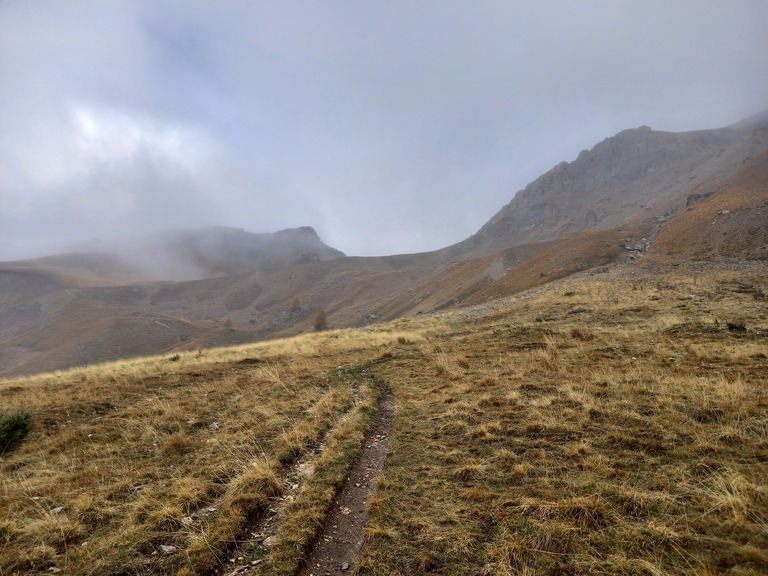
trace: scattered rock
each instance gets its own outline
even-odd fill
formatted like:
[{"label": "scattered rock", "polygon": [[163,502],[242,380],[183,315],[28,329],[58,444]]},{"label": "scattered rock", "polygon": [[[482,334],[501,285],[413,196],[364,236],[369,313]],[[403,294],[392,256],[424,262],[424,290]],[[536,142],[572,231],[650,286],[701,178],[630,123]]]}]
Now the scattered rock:
[{"label": "scattered rock", "polygon": [[64,510],[64,506],[59,506],[52,509],[51,508],[51,513],[56,514],[57,514],[63,511]]},{"label": "scattered rock", "polygon": [[346,562],[341,565],[341,570],[343,571],[347,571],[349,568],[349,563]]},{"label": "scattered rock", "polygon": [[379,316],[375,314],[371,314],[366,317],[364,321],[364,325],[368,325],[374,323],[377,319],[378,321]]},{"label": "scattered rock", "polygon": [[276,535],[272,535],[265,539],[263,543],[266,547],[270,548],[276,543],[277,539]]},{"label": "scattered rock", "polygon": [[163,555],[169,555],[174,553],[177,549],[175,546],[171,545],[160,545],[160,550]]},{"label": "scattered rock", "polygon": [[687,196],[686,201],[686,207],[690,206],[697,201],[703,198],[705,196],[704,195],[696,193],[694,193]]},{"label": "scattered rock", "polygon": [[218,422],[214,422],[208,426],[209,430],[214,431],[215,431],[219,430],[219,424]]}]

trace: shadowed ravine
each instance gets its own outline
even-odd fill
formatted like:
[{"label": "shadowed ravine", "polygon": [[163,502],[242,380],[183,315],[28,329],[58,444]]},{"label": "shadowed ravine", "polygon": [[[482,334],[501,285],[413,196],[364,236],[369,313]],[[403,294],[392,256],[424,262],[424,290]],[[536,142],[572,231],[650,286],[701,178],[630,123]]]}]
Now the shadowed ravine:
[{"label": "shadowed ravine", "polygon": [[365,526],[369,518],[367,507],[376,488],[378,477],[384,466],[394,427],[395,415],[395,399],[391,388],[385,383],[377,382],[362,369],[359,374],[379,389],[378,410],[375,420],[365,437],[361,449],[349,470],[343,486],[335,498],[312,547],[307,554],[296,576],[323,576],[350,573],[362,557]]}]

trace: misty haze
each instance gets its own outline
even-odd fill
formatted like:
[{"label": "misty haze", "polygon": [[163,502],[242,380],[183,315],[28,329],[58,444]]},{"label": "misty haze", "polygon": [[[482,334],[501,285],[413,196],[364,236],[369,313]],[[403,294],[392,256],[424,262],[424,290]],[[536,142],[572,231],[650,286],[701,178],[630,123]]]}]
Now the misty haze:
[{"label": "misty haze", "polygon": [[77,250],[84,244],[185,229],[223,225],[260,234],[311,225],[326,244],[351,255],[381,255],[435,250],[468,238],[520,189],[561,161],[574,161],[579,152],[624,129],[647,125],[664,132],[709,129],[730,125],[764,109],[768,87],[765,68],[768,45],[762,25],[768,12],[762,1],[621,4],[603,1],[533,6],[516,3],[479,7],[450,1],[439,7],[390,1],[387,6],[301,3],[292,8],[263,3],[209,7],[202,3],[115,2],[97,6],[85,3],[52,6],[34,2],[5,2],[0,8],[0,125],[0,207],[0,260],[15,260]]},{"label": "misty haze", "polygon": [[461,574],[768,574],[768,94],[768,3],[755,0],[679,2],[606,0],[524,3],[181,2],[177,0],[54,4],[31,0],[0,5],[0,574],[223,576]]}]

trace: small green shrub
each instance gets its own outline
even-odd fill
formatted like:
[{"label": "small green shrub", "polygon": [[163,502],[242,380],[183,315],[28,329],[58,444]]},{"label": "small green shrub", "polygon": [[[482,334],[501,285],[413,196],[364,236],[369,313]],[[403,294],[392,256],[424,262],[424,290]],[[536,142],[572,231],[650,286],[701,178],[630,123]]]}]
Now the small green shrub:
[{"label": "small green shrub", "polygon": [[0,541],[4,541],[7,543],[14,539],[16,535],[16,530],[10,524],[2,523],[0,526]]},{"label": "small green shrub", "polygon": [[325,331],[328,327],[328,322],[326,312],[321,309],[317,313],[314,322],[314,329],[317,331]]},{"label": "small green shrub", "polygon": [[0,455],[10,452],[20,444],[34,427],[33,418],[31,411],[23,409],[12,412],[0,414]]}]

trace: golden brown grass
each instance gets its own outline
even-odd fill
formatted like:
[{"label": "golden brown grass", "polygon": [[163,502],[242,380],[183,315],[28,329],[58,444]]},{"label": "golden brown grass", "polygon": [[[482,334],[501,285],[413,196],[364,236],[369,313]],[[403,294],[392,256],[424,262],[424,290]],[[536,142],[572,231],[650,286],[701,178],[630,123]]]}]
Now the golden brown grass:
[{"label": "golden brown grass", "polygon": [[[425,334],[431,343],[373,369],[378,377],[390,381],[401,404],[395,449],[377,495],[361,574],[712,574],[716,573],[755,574],[768,572],[768,329],[763,301],[738,288],[740,282],[759,290],[764,280],[711,270],[706,276],[668,275],[663,286],[654,274],[633,279],[592,277],[454,314]],[[745,317],[747,332],[728,328],[728,318]],[[467,360],[466,369],[455,368],[458,357]]]},{"label": "golden brown grass", "polygon": [[130,361],[0,382],[0,405],[35,411],[38,428],[18,450],[3,458],[0,500],[0,574],[46,570],[53,565],[73,574],[153,573],[204,574],[226,559],[224,554],[250,523],[283,489],[287,465],[327,433],[326,450],[290,505],[259,571],[264,574],[292,574],[371,418],[372,394],[348,369],[381,358],[370,371],[393,386],[399,409],[389,460],[372,504],[361,574],[756,574],[768,572],[768,349],[764,274],[708,269],[689,274],[682,267],[669,271],[634,269],[634,275],[601,274],[555,283],[506,301],[359,330],[327,332],[233,348]]},{"label": "golden brown grass", "polygon": [[[362,423],[370,420],[371,396],[358,381],[336,368],[342,364],[361,364],[419,336],[386,328],[381,330],[335,332],[236,348],[134,360],[0,382],[3,405],[32,409],[37,425],[32,437],[0,462],[3,473],[0,497],[0,574],[44,571],[53,566],[75,574],[208,572],[223,561],[225,552],[283,488],[285,466],[332,429],[331,440],[323,456],[338,470],[334,478],[325,478],[322,462],[317,467],[323,480],[321,494],[314,497],[315,515],[322,514],[355,447],[340,440],[359,439]],[[362,402],[361,408],[347,415],[352,407]]]}]

